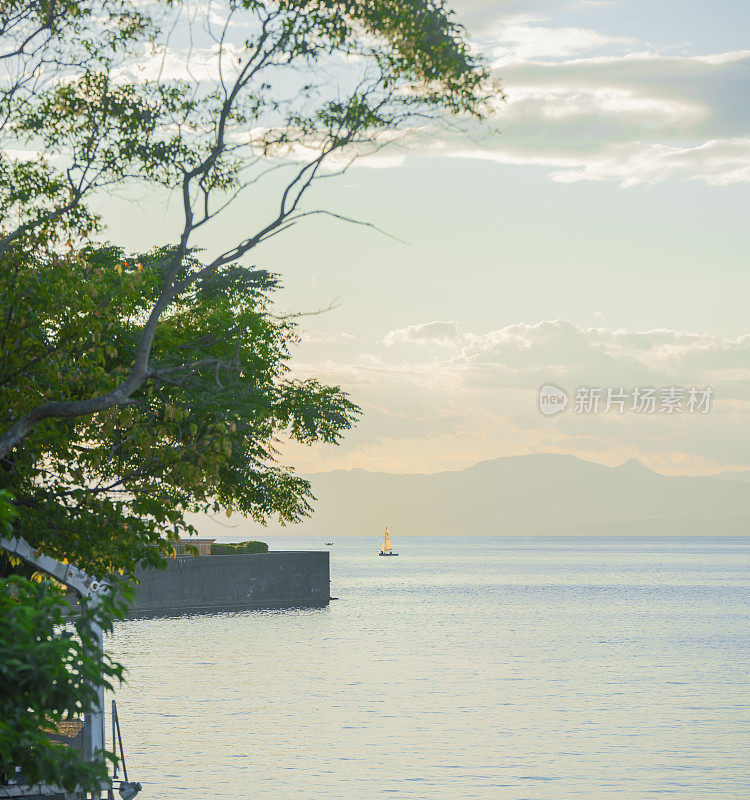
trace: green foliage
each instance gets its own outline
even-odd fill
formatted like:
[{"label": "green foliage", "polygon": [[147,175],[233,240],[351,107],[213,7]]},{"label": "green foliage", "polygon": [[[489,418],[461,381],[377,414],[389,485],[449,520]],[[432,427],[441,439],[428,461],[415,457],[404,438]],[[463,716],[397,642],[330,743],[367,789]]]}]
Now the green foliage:
[{"label": "green foliage", "polygon": [[12,496],[6,491],[0,490],[0,537],[4,537],[12,534],[12,521],[16,519],[18,514],[12,502]]},{"label": "green foliage", "polygon": [[[139,560],[158,566],[171,547],[167,539],[189,530],[182,517],[186,511],[230,509],[264,522],[271,514],[289,523],[309,512],[310,487],[306,481],[275,463],[281,435],[301,442],[334,441],[353,424],[358,410],[340,389],[290,377],[288,362],[296,336],[293,322],[271,314],[270,297],[279,281],[263,270],[231,266],[208,275],[174,301],[153,342],[151,376],[126,404],[84,418],[50,420],[35,429],[0,472],[0,487],[12,491],[20,514],[15,526],[17,534],[50,555],[67,558],[94,574],[131,572]],[[6,344],[0,359],[0,424],[6,426],[46,400],[78,400],[115,387],[134,359],[141,319],[155,301],[169,249],[129,257],[115,247],[105,247],[47,256],[10,250],[0,277],[0,295],[6,298],[2,339]],[[197,259],[186,259],[184,272],[201,269]]]},{"label": "green foliage", "polygon": [[105,656],[102,662],[96,635],[92,630],[93,622],[111,628],[110,612],[83,608],[69,637],[63,630],[71,610],[63,590],[48,581],[35,582],[16,575],[0,581],[0,708],[0,774],[12,775],[16,766],[31,783],[42,781],[71,790],[77,787],[92,788],[106,778],[108,756],[102,753],[87,762],[78,750],[50,742],[46,730],[55,730],[58,721],[80,717],[95,705],[97,686],[111,687],[122,678],[122,667]]},{"label": "green foliage", "polygon": [[[3,42],[3,79],[0,83],[0,132],[4,146],[12,150],[27,145],[39,152],[64,122],[68,108],[49,109],[50,100],[69,85],[76,86],[83,102],[89,84],[97,78],[122,69],[155,34],[151,19],[128,0],[4,0],[0,5],[0,36]],[[15,159],[0,148],[0,218],[3,224],[0,236],[0,252],[4,248],[6,237],[13,239],[27,235],[64,239],[72,231],[86,235],[97,229],[97,217],[80,202],[90,185],[102,185],[112,180],[105,163],[99,160],[98,150],[109,133],[128,119],[122,108],[109,103],[105,110],[106,119],[78,120],[81,142],[90,141],[98,126],[104,125],[93,147],[86,150],[76,146],[73,162],[55,165],[44,155],[30,161]],[[39,118],[39,112],[46,106],[50,116]]]},{"label": "green foliage", "polygon": [[267,553],[269,548],[267,543],[259,541],[247,541],[238,543],[213,543],[211,546],[211,555],[251,554],[256,553]]}]

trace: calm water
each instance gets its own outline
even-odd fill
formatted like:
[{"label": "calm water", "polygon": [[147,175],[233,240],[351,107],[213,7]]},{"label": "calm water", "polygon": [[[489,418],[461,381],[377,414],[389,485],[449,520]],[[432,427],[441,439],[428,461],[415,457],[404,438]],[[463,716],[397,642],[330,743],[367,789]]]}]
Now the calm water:
[{"label": "calm water", "polygon": [[[143,797],[158,800],[365,800],[375,798],[442,800],[561,800],[565,798],[750,798],[750,749],[748,671],[750,660],[750,540],[730,539],[396,539],[397,560],[377,558],[378,538],[338,540],[332,550],[332,594],[340,598],[323,610],[244,612],[161,620],[128,621],[119,626],[110,647],[130,668],[129,683],[117,694],[130,777],[144,784]],[[316,549],[322,542],[272,539],[272,549]]]}]

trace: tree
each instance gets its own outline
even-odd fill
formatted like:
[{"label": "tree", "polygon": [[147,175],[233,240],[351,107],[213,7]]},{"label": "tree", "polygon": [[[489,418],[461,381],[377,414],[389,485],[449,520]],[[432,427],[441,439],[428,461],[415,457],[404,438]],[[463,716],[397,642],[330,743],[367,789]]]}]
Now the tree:
[{"label": "tree", "polygon": [[[443,115],[481,118],[498,93],[441,0],[313,0],[309,2],[237,0],[212,5],[205,19],[188,32],[182,4],[155,1],[147,8],[121,0],[13,0],[0,8],[5,80],[0,86],[0,297],[0,485],[9,491],[17,513],[12,530],[52,556],[66,557],[95,574],[129,575],[138,561],[159,564],[189,510],[235,509],[262,521],[272,514],[290,522],[309,512],[310,486],[278,463],[278,440],[286,435],[304,442],[335,441],[354,421],[358,410],[340,389],[290,377],[288,362],[295,320],[276,316],[270,301],[279,279],[245,261],[264,242],[315,214],[368,224],[308,203],[313,184],[344,171],[360,154],[379,150],[398,132],[422,128]],[[133,254],[94,241],[103,224],[95,210],[98,192],[135,183],[152,185],[179,198],[184,218],[173,239],[147,253]],[[247,190],[266,200],[267,215],[201,258],[194,239]],[[19,584],[12,595],[2,586],[3,609],[48,642],[41,618],[57,606],[53,590]],[[64,766],[36,733],[33,775],[84,783],[92,777],[74,765]],[[69,698],[39,700],[27,731],[43,717],[75,711]],[[189,33],[198,44],[189,58],[169,38]],[[0,704],[0,724],[6,724],[20,701],[15,696]],[[198,53],[206,79],[195,80],[185,65]],[[59,669],[68,656],[50,645],[48,668]],[[20,147],[44,153],[31,159],[10,155]],[[33,674],[43,684],[53,673],[38,663]],[[41,643],[26,636],[18,647],[27,652]],[[0,750],[6,770],[18,752]],[[164,65],[183,65],[176,75]]]},{"label": "tree", "polygon": [[[18,218],[0,240],[0,257],[13,244],[37,236],[36,243],[55,243],[62,235],[89,234],[98,222],[83,203],[97,188],[132,179],[146,180],[179,192],[185,220],[174,246],[164,251],[161,286],[143,323],[131,368],[113,388],[76,400],[46,399],[12,423],[0,436],[0,458],[22,443],[31,430],[45,420],[91,415],[123,404],[152,377],[149,360],[157,328],[173,302],[200,280],[238,262],[259,245],[308,216],[333,211],[304,207],[303,198],[331,159],[384,143],[383,133],[422,122],[438,111],[481,116],[486,101],[497,94],[440,0],[384,0],[375,4],[361,0],[285,0],[269,3],[252,0],[228,0],[221,24],[214,23],[218,7],[212,6],[205,33],[215,48],[216,84],[206,86],[179,79],[128,81],[127,59],[148,32],[151,52],[166,54],[163,31],[173,28],[127,11],[127,4],[98,0],[97,10],[115,14],[124,33],[69,53],[54,33],[65,25],[46,21],[47,3],[19,2],[37,12],[16,22],[15,38],[25,43],[42,28],[54,44],[46,44],[47,57],[15,47],[9,57],[19,75],[30,69],[36,77],[29,85],[19,78],[0,98],[10,136],[39,144],[47,155],[67,161],[61,172],[42,159],[30,166],[16,164],[5,170],[3,208],[5,216]],[[287,166],[291,174],[267,219],[224,248],[205,265],[185,271],[195,233],[208,225],[237,193],[251,185],[256,191],[271,168]],[[66,16],[85,17],[92,9],[72,0]],[[49,61],[65,79],[43,85]],[[240,40],[231,39],[235,21],[242,25]],[[268,156],[287,156],[269,167]]]},{"label": "tree", "polygon": [[111,631],[113,617],[110,609],[86,610],[75,619],[75,635],[61,635],[61,631],[69,621],[71,608],[62,590],[51,581],[35,581],[15,574],[0,584],[0,611],[3,621],[0,631],[0,786],[18,769],[30,783],[44,782],[71,790],[82,789],[95,792],[107,776],[107,761],[115,759],[111,754],[99,753],[87,760],[79,750],[49,740],[49,733],[56,730],[59,723],[91,710],[96,701],[96,688],[101,685],[110,689],[123,675],[122,666],[99,652],[99,641],[91,627],[95,623]]},{"label": "tree", "polygon": [[[288,377],[289,346],[295,341],[294,321],[272,315],[269,296],[279,281],[263,270],[228,267],[202,277],[175,300],[153,339],[149,379],[123,404],[92,415],[45,423],[34,428],[0,473],[0,485],[12,493],[20,513],[15,523],[16,533],[51,556],[70,559],[93,574],[132,573],[138,560],[157,565],[172,548],[168,540],[187,528],[182,518],[188,510],[233,509],[263,522],[271,513],[293,522],[309,511],[309,483],[276,464],[276,440],[280,432],[301,442],[334,441],[353,423],[358,410],[339,389]],[[9,299],[4,337],[10,343],[0,364],[0,401],[10,418],[20,418],[54,392],[62,402],[75,402],[118,384],[131,365],[138,345],[140,321],[149,309],[163,281],[164,249],[128,258],[115,247],[101,247],[53,258],[28,255],[0,273],[0,293]],[[188,258],[182,275],[200,266],[195,258]]]}]

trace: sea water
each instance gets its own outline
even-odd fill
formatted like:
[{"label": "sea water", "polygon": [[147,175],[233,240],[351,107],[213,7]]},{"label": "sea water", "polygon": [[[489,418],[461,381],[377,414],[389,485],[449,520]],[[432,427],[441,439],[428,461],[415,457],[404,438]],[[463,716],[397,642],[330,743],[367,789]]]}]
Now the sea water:
[{"label": "sea water", "polygon": [[[325,609],[224,613],[122,622],[109,642],[111,652],[129,667],[128,683],[117,693],[129,778],[143,783],[142,797],[164,800],[366,800],[370,798],[518,800],[700,798],[750,798],[748,666],[750,662],[750,539],[414,538],[394,536],[396,558],[378,558],[379,537],[337,539],[331,551],[332,603]],[[323,543],[308,539],[270,540],[272,549],[324,549]]]}]

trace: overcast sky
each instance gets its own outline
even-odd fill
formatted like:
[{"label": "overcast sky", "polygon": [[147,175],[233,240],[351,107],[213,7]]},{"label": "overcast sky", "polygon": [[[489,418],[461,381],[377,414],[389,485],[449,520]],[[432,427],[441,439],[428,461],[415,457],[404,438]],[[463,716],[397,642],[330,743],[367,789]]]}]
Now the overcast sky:
[{"label": "overcast sky", "polygon": [[[340,447],[291,448],[286,455],[302,472],[354,467],[393,472],[426,472],[462,468],[485,458],[533,452],[563,452],[612,465],[634,456],[663,473],[705,473],[750,466],[747,430],[750,410],[749,242],[750,114],[750,3],[673,0],[579,0],[568,2],[456,2],[458,16],[503,83],[507,97],[491,127],[471,136],[439,131],[416,137],[317,189],[316,203],[375,223],[405,242],[327,219],[297,227],[256,253],[255,263],[282,274],[286,287],[279,301],[284,310],[315,310],[336,301],[335,310],[306,319],[295,370],[342,384],[365,410],[361,423]],[[713,389],[709,413],[575,413],[575,392],[578,387],[668,387]],[[111,239],[138,248],[161,243],[178,221],[176,211],[145,198],[136,206],[112,198],[103,202]],[[219,241],[256,210],[262,197],[237,202],[210,234]],[[550,417],[538,412],[537,390],[551,382],[571,397],[566,411]]]}]

